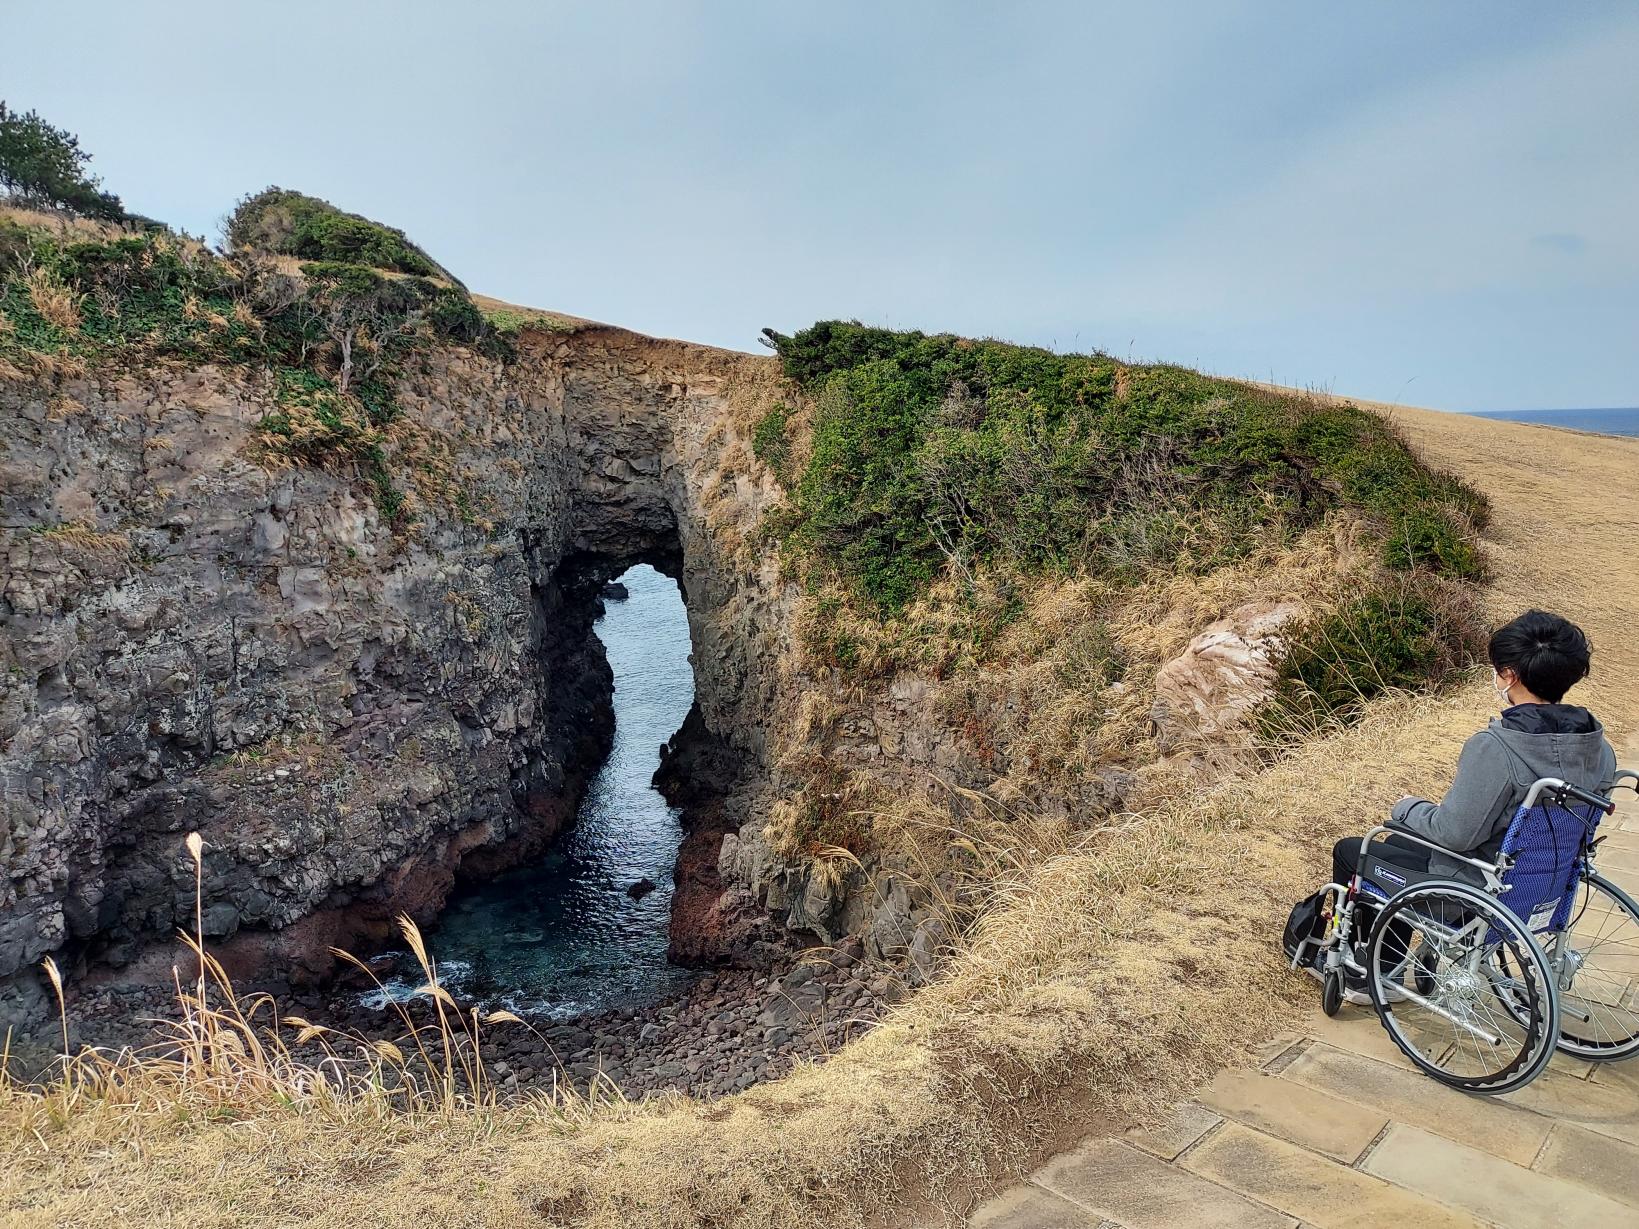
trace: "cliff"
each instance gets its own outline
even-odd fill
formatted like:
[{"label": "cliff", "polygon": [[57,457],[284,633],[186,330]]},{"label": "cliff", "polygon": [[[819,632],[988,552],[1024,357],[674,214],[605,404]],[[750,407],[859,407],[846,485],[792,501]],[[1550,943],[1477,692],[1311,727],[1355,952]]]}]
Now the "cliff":
[{"label": "cliff", "polygon": [[267,380],[212,366],[0,380],[0,557],[3,561],[5,688],[0,704],[0,792],[6,807],[0,965],[19,1013],[29,968],[49,952],[97,965],[126,965],[192,922],[194,892],[179,837],[193,829],[205,836],[204,926],[232,969],[297,978],[325,973],[329,948],[379,940],[396,911],[430,917],[459,874],[488,874],[537,852],[568,819],[610,736],[609,675],[591,631],[597,578],[639,558],[679,571],[690,600],[705,723],[756,765],[773,700],[781,589],[768,569],[738,567],[732,543],[753,526],[764,494],[756,479],[724,469],[732,394],[767,383],[768,361],[592,328],[527,337],[509,365],[457,348],[428,351],[397,390],[415,437],[394,443],[426,462],[460,498],[442,507],[429,499],[411,529],[388,521],[349,467],[289,464],[265,448],[262,425],[278,408]]},{"label": "cliff", "polygon": [[[195,920],[232,974],[275,988],[328,975],[332,950],[380,943],[397,912],[430,918],[461,876],[487,876],[540,852],[568,820],[610,737],[609,673],[591,629],[601,581],[639,559],[679,577],[689,612],[698,709],[668,751],[661,779],[689,811],[672,932],[674,956],[697,963],[761,962],[789,936],[830,944],[849,934],[923,983],[1010,865],[1088,829],[1181,770],[1250,764],[1271,745],[1268,702],[1303,722],[1342,715],[1374,688],[1422,685],[1461,663],[1473,624],[1463,585],[1482,567],[1471,538],[1484,501],[1416,459],[1378,417],[1160,367],[832,322],[772,340],[772,358],[666,340],[470,297],[385,227],[376,239],[391,267],[207,251],[174,236],[62,233],[9,223],[0,374],[0,661],[0,795],[5,807],[0,972],[7,1018],[37,1017],[45,1003],[35,964],[49,954],[79,975],[168,981],[175,933]],[[270,234],[291,230],[269,214],[308,200],[317,256],[330,235],[324,203],[270,190],[244,205]],[[200,900],[180,838],[192,830],[206,841]],[[1368,639],[1375,647],[1363,664],[1336,647]]]}]

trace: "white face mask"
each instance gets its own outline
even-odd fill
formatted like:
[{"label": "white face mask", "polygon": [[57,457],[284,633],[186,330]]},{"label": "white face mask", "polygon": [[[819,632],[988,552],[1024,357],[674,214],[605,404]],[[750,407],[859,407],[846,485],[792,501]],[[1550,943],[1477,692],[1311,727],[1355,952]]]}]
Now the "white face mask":
[{"label": "white face mask", "polygon": [[1499,674],[1494,673],[1493,690],[1499,702],[1504,709],[1511,707],[1513,703],[1510,698],[1509,694],[1512,685],[1505,682]]}]

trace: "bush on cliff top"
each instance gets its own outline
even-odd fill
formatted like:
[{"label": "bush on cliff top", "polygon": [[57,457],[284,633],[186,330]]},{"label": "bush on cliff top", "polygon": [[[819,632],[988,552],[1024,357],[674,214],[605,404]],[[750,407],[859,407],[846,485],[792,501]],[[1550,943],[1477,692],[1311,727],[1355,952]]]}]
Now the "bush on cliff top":
[{"label": "bush on cliff top", "polygon": [[[1341,512],[1362,521],[1379,541],[1379,556],[1353,607],[1303,632],[1303,646],[1283,675],[1282,704],[1306,718],[1344,711],[1379,690],[1441,682],[1471,651],[1477,614],[1454,597],[1483,570],[1475,532],[1488,513],[1482,495],[1421,461],[1382,417],[1353,406],[1321,403],[1165,365],[1133,366],[1099,354],[1063,355],[1035,348],[831,321],[788,336],[764,330],[787,375],[802,386],[814,405],[806,458],[793,473],[785,415],[759,423],[754,449],[792,494],[771,528],[811,581],[835,585],[854,609],[850,616],[833,593],[816,604],[810,646],[843,669],[853,669],[861,617],[890,628],[913,603],[953,580],[972,608],[970,653],[980,656],[1017,604],[998,609],[982,600],[1001,576],[1093,577],[1120,591],[1156,576],[1213,569],[1300,534]],[[907,624],[903,639],[926,658],[925,635]]]},{"label": "bush on cliff top", "polygon": [[999,561],[1023,570],[1135,577],[1153,566],[1206,568],[1246,554],[1260,537],[1302,530],[1337,508],[1353,509],[1382,532],[1384,564],[1473,578],[1481,569],[1471,527],[1485,515],[1483,497],[1419,461],[1381,417],[1351,406],[1318,405],[1170,366],[1128,366],[1102,355],[1062,355],[1035,348],[823,321],[791,336],[766,331],[785,368],[816,400],[811,454],[795,480],[793,540],[806,554],[887,615],[900,610],[940,576]]},{"label": "bush on cliff top", "polygon": [[460,282],[397,229],[345,211],[321,199],[276,186],[242,199],[228,220],[226,232],[232,250],[254,250],[306,260],[349,263],[411,275],[441,278],[459,286]]},{"label": "bush on cliff top", "polygon": [[1454,677],[1484,649],[1483,618],[1469,589],[1419,569],[1402,575],[1382,578],[1339,608],[1298,628],[1278,668],[1272,697],[1259,714],[1264,733],[1279,739],[1310,734],[1330,720],[1354,716],[1367,701],[1390,690],[1415,691]]}]

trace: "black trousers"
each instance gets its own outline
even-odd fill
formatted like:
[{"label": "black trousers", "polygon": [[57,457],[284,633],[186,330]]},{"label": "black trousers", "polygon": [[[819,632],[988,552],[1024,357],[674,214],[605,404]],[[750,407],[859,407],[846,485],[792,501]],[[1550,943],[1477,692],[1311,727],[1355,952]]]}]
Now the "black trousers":
[{"label": "black trousers", "polygon": [[[1393,865],[1420,872],[1427,872],[1432,852],[1429,848],[1399,836],[1391,834],[1376,846],[1377,856],[1383,861]],[[1332,858],[1334,882],[1347,884],[1358,868],[1361,840],[1358,836],[1339,840],[1334,846]],[[1378,885],[1390,891],[1393,885]]]},{"label": "black trousers", "polygon": [[[1374,846],[1374,856],[1389,864],[1420,872],[1427,872],[1432,851],[1428,847],[1392,834]],[[1361,841],[1358,836],[1337,841],[1333,850],[1333,881],[1346,885],[1358,869]],[[1402,921],[1391,924],[1379,965],[1386,973],[1405,955],[1411,938],[1411,928]],[[1362,948],[1376,918],[1376,908],[1364,902],[1369,899],[1363,895],[1356,900],[1352,941]],[[1379,886],[1392,893],[1393,885],[1381,884]]]}]

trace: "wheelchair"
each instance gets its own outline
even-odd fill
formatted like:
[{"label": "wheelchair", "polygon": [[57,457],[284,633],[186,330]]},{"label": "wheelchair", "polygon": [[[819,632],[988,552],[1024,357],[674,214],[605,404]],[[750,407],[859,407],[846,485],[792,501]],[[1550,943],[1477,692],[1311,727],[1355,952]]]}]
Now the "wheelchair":
[{"label": "wheelchair", "polygon": [[[1322,1010],[1333,1016],[1344,999],[1345,976],[1364,983],[1381,1024],[1412,1063],[1438,1081],[1471,1093],[1496,1095],[1521,1089],[1543,1071],[1556,1050],[1587,1061],[1614,1061],[1639,1053],[1639,903],[1595,868],[1598,822],[1616,809],[1612,799],[1553,778],[1535,780],[1508,827],[1496,862],[1469,858],[1397,829],[1377,826],[1363,838],[1357,873],[1349,884],[1326,884],[1320,935],[1301,941],[1291,962],[1322,979]],[[1372,851],[1377,838],[1391,834],[1438,851],[1475,869],[1479,884],[1397,866]],[[1355,941],[1355,911],[1362,902],[1378,912],[1362,944]],[[1622,770],[1614,786],[1639,791],[1639,773]]]}]

